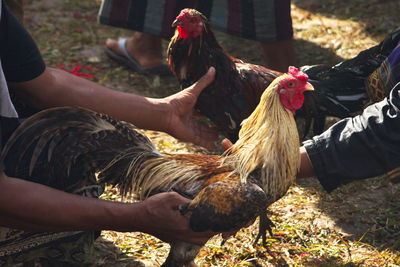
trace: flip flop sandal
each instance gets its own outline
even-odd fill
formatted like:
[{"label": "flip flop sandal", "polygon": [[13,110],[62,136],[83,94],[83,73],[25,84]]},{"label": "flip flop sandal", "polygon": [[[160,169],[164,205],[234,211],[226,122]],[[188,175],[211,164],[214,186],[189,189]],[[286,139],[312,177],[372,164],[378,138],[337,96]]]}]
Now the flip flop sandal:
[{"label": "flip flop sandal", "polygon": [[110,58],[119,63],[125,65],[134,71],[140,74],[150,74],[162,76],[167,76],[172,75],[167,65],[163,64],[151,67],[143,67],[133,58],[129,55],[126,49],[126,44],[127,38],[122,38],[118,40],[118,44],[119,48],[123,55],[120,55],[111,49],[107,47],[105,52]]}]

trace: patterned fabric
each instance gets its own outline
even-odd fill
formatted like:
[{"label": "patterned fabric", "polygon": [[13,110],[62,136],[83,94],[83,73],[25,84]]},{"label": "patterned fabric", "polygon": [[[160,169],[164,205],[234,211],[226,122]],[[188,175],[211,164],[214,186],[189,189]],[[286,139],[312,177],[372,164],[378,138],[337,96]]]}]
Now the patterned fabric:
[{"label": "patterned fabric", "polygon": [[[68,232],[32,232],[0,227],[0,266],[9,265],[31,261],[37,259],[42,261],[46,261],[52,263],[48,266],[62,266],[59,264],[64,263],[68,266],[83,266],[90,263],[92,259],[93,249],[93,243],[100,234],[98,231],[84,232],[80,231]],[[78,194],[87,197],[94,197],[98,198],[103,192],[103,187],[96,185],[93,185],[82,188],[76,188],[72,193]]]},{"label": "patterned fabric", "polygon": [[94,249],[93,244],[100,232],[63,232],[59,233],[34,233],[28,238],[22,238],[13,244],[11,244],[6,248],[10,251],[19,251],[22,247],[24,252],[15,253],[1,256],[4,252],[4,248],[1,248],[0,254],[0,266],[12,266],[16,264],[29,262],[48,263],[44,266],[90,266],[93,261]]},{"label": "patterned fabric", "polygon": [[387,97],[390,91],[400,80],[400,45],[398,45],[381,65],[381,66],[370,75],[366,81],[366,88],[370,98],[373,103],[380,101]]},{"label": "patterned fabric", "polygon": [[175,18],[183,8],[194,8],[203,13],[211,22],[213,29],[219,30],[237,36],[263,42],[272,42],[290,39],[293,37],[293,32],[290,11],[290,0],[249,0],[247,1],[239,0],[131,0],[103,0],[99,13],[99,22],[102,24],[134,30],[152,34],[168,39],[172,36],[174,30],[171,25]]}]

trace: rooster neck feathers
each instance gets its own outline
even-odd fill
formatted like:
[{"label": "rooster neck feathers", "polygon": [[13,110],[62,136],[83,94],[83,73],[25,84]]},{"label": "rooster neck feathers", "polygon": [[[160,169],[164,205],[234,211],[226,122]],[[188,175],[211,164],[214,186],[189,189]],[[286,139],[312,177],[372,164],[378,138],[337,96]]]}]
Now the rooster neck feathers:
[{"label": "rooster neck feathers", "polygon": [[[230,66],[221,66],[217,68],[221,70],[235,68],[234,59],[228,54],[224,50],[218,43],[210,27],[208,20],[198,12],[191,15],[201,20],[201,30],[199,36],[183,38],[181,29],[186,27],[191,28],[195,27],[187,24],[191,22],[182,21],[188,13],[181,12],[174,24],[178,25],[174,35],[171,39],[167,50],[168,56],[168,64],[172,72],[177,76],[178,80],[188,86],[197,81],[200,77],[206,73],[209,67],[214,66],[214,67],[221,62],[229,62]],[[221,60],[221,58],[227,58],[228,60]]]},{"label": "rooster neck feathers", "polygon": [[224,163],[232,166],[241,178],[242,182],[247,182],[248,175],[256,170],[259,175],[258,179],[263,189],[266,193],[271,195],[273,200],[279,199],[287,190],[291,184],[293,184],[299,163],[298,149],[300,145],[299,138],[293,113],[282,105],[278,92],[278,82],[283,78],[277,78],[268,88],[261,97],[260,103],[255,110],[247,119],[243,121],[238,140],[229,151],[230,154],[224,159]]}]

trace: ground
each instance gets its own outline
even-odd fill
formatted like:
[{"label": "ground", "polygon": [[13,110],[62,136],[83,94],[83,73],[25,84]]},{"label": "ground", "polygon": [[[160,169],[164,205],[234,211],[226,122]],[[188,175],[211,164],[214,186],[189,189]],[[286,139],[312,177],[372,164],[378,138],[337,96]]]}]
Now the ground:
[{"label": "ground", "polygon": [[[196,259],[199,266],[400,266],[400,236],[399,232],[400,203],[399,186],[390,184],[383,176],[344,186],[328,195],[315,179],[307,179],[292,187],[285,197],[270,207],[270,215],[276,226],[274,230],[275,235],[269,239],[268,251],[260,245],[254,245],[253,241],[257,231],[257,223],[241,231],[222,246],[220,237],[216,237],[207,243]],[[175,79],[139,75],[109,60],[104,53],[104,42],[107,37],[130,36],[127,31],[97,24],[97,15],[100,2],[95,0],[25,0],[25,25],[37,42],[46,62],[50,66],[87,74],[88,78],[115,89],[156,97],[169,95],[177,90],[178,85]],[[356,0],[350,1],[328,0],[292,0],[292,13],[299,66],[310,64],[334,64],[378,43],[389,32],[397,27],[399,2],[395,0]],[[149,235],[138,233],[121,233],[105,231],[95,245],[97,250],[95,266],[154,266],[162,263],[168,252],[168,245]],[[262,64],[258,43],[218,33],[218,40],[233,55],[254,63]],[[206,152],[198,147],[180,142],[164,133],[145,131],[160,151],[173,152]],[[119,200],[115,190],[108,189],[104,198]]]}]

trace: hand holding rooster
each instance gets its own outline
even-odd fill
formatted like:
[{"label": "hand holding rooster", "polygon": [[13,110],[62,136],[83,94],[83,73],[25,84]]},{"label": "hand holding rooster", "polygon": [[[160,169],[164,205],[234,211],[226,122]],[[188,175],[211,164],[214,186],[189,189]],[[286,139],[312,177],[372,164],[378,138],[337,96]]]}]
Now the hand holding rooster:
[{"label": "hand holding rooster", "polygon": [[140,231],[153,235],[168,243],[178,240],[183,240],[189,243],[203,245],[214,235],[218,233],[210,231],[199,232],[195,232],[190,228],[187,216],[182,216],[179,211],[179,207],[189,203],[189,199],[183,197],[175,192],[169,192],[167,193],[163,193],[157,194],[149,198],[142,202],[137,204],[141,206],[138,210],[140,215],[133,220],[136,228],[138,224]]},{"label": "hand holding rooster", "polygon": [[191,86],[182,91],[175,94],[164,99],[170,108],[166,119],[167,123],[166,130],[164,130],[182,141],[189,141],[209,149],[215,148],[214,144],[218,137],[218,133],[216,127],[210,127],[197,121],[193,116],[194,107],[198,97],[203,90],[205,88],[214,80],[215,70],[212,66],[204,76]]}]

